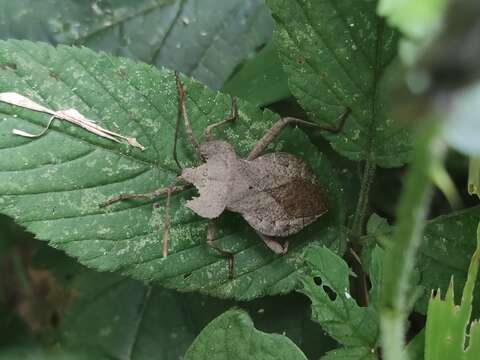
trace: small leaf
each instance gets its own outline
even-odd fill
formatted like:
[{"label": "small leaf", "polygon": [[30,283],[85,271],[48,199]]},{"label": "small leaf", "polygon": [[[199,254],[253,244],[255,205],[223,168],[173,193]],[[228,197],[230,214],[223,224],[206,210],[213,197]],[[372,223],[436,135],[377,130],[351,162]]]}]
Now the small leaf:
[{"label": "small leaf", "polygon": [[[378,271],[381,269],[383,273],[383,266],[378,262],[383,254],[379,245],[382,246],[388,241],[387,234],[391,233],[391,227],[386,219],[381,217],[375,213],[373,213],[368,220],[366,228],[367,234],[364,238],[365,240],[365,244],[362,250],[361,259],[363,268],[367,270],[370,277],[379,275]],[[379,290],[373,287],[371,290],[373,292]],[[377,259],[372,259],[374,255]],[[375,264],[371,263],[375,260]]]},{"label": "small leaf", "polygon": [[387,116],[385,106],[386,90],[392,83],[391,72],[396,56],[397,34],[385,24],[383,20],[376,15],[376,1],[286,0],[268,0],[276,24],[276,31],[274,37],[279,53],[289,80],[290,89],[312,120],[318,123],[333,123],[337,116],[348,106],[352,111],[341,134],[324,134],[336,151],[353,160],[371,159],[380,166],[389,167],[399,166],[409,160],[411,149],[409,133]]},{"label": "small leaf", "polygon": [[326,332],[341,344],[348,348],[357,348],[351,352],[359,351],[366,354],[374,354],[379,332],[377,315],[374,309],[370,307],[359,307],[349,292],[349,277],[351,273],[347,264],[339,257],[324,247],[312,246],[307,251],[305,258],[311,270],[311,276],[306,276],[303,281],[304,286],[301,292],[308,296],[312,302],[312,318],[319,323]]},{"label": "small leaf", "polygon": [[424,360],[425,338],[425,329],[423,328],[414,338],[409,341],[405,348],[405,352],[404,356],[411,360]]},{"label": "small leaf", "polygon": [[269,12],[262,0],[203,0],[200,7],[196,0],[147,0],[125,1],[97,1],[53,0],[44,1],[26,0],[11,1],[0,0],[0,37],[5,39],[12,38],[52,42],[54,44],[68,44],[83,45],[96,50],[140,60],[159,67],[166,66],[195,77],[211,87],[218,89],[241,61],[270,39],[273,25]]},{"label": "small leaf", "polygon": [[[290,239],[289,254],[281,257],[274,255],[238,215],[222,214],[217,224],[217,246],[235,253],[235,279],[229,279],[228,263],[207,245],[207,222],[183,206],[194,194],[193,190],[172,197],[169,257],[162,258],[162,230],[165,207],[164,199],[158,199],[159,208],[153,208],[152,201],[128,201],[103,209],[98,206],[109,197],[127,192],[136,193],[151,191],[167,185],[178,175],[172,153],[178,104],[176,87],[173,72],[83,49],[61,46],[56,49],[44,44],[21,41],[0,42],[0,92],[15,91],[51,109],[74,108],[103,127],[137,138],[147,149],[143,151],[107,140],[70,125],[54,122],[46,135],[37,139],[27,139],[10,134],[13,127],[34,133],[45,127],[47,116],[7,104],[0,105],[0,212],[12,217],[41,239],[79,259],[81,263],[102,271],[117,271],[143,281],[160,283],[168,287],[187,291],[198,290],[215,296],[248,299],[269,294],[287,293],[298,286],[298,270],[304,263],[297,260],[308,243],[315,242],[325,244],[341,252],[345,244],[345,226],[346,220],[344,195],[325,155],[317,151],[300,129],[289,130],[268,150],[287,151],[304,160],[319,178],[329,200],[329,213]],[[219,130],[216,134],[232,144],[240,156],[244,156],[279,117],[270,111],[263,112],[243,101],[239,101],[239,116],[233,124]],[[229,96],[213,92],[197,82],[185,78],[188,99],[186,104],[195,134],[199,137],[207,125],[225,117],[230,112],[231,100]],[[179,161],[185,166],[197,164],[182,130],[179,148]],[[15,70],[1,65],[15,63]]]},{"label": "small leaf", "polygon": [[218,317],[206,326],[188,350],[185,356],[185,360],[212,360],[235,359],[241,360],[252,359],[267,360],[271,359],[286,360],[306,360],[307,358],[295,344],[285,336],[277,334],[269,334],[256,330],[248,314],[240,310],[230,310]]},{"label": "small leaf", "polygon": [[[454,289],[456,293],[461,293],[463,284],[465,283],[467,276],[467,270],[469,266],[469,259],[475,248],[476,230],[480,213],[480,206],[474,207],[436,218],[427,223],[419,251],[417,263],[417,272],[420,278],[420,285],[426,289],[424,296],[416,303],[416,310],[425,313],[430,290],[440,288],[445,293],[449,285],[452,276],[455,278]],[[478,306],[480,298],[475,298],[475,304]]]},{"label": "small leaf", "polygon": [[370,217],[367,223],[367,235],[380,236],[380,238],[383,234],[388,233],[391,229],[391,227],[386,219],[385,219],[375,213],[370,216]]},{"label": "small leaf", "polygon": [[480,338],[478,330],[478,323],[473,325],[471,329],[472,335],[468,340],[468,346],[466,349],[467,328],[471,314],[472,306],[473,293],[480,263],[480,228],[479,226],[477,242],[477,248],[472,257],[460,305],[455,305],[453,283],[453,278],[447,291],[444,300],[441,299],[441,294],[440,290],[430,298],[428,307],[426,328],[425,335],[425,360],[435,360],[440,358],[451,359],[478,359],[480,356]]},{"label": "small leaf", "polygon": [[380,302],[380,289],[382,288],[383,276],[383,259],[385,251],[377,245],[373,250],[371,254],[371,258],[370,267],[368,274],[372,285],[369,298],[370,303],[378,309]]}]

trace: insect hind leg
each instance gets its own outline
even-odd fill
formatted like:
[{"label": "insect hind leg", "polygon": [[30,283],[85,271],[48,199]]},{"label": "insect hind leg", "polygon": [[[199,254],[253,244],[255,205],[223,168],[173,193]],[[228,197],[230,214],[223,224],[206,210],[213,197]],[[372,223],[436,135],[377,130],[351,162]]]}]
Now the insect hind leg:
[{"label": "insect hind leg", "polygon": [[267,247],[271,250],[276,254],[279,255],[285,255],[288,251],[289,243],[287,239],[283,244],[283,245],[278,242],[275,238],[267,236],[257,232]]},{"label": "insect hind leg", "polygon": [[208,222],[207,239],[207,244],[213,249],[219,253],[222,257],[226,258],[228,262],[229,278],[232,279],[234,278],[234,254],[228,251],[224,250],[220,248],[216,245],[214,244],[215,238],[215,224],[212,220]]}]

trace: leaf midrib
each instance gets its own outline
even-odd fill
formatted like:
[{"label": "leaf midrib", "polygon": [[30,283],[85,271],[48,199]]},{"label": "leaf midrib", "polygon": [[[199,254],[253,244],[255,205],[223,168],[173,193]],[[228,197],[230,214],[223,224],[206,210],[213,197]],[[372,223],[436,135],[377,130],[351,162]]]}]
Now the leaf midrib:
[{"label": "leaf midrib", "polygon": [[119,18],[107,25],[102,26],[88,33],[70,41],[67,45],[74,45],[80,43],[85,43],[89,39],[99,34],[112,28],[120,25],[130,20],[140,16],[144,16],[151,12],[166,6],[172,5],[176,0],[171,0],[163,1],[155,1],[155,3],[140,10],[132,14]]},{"label": "leaf midrib", "polygon": [[324,35],[318,31],[318,30],[313,24],[315,23],[311,19],[306,10],[299,2],[299,0],[295,0],[298,5],[302,11],[303,15],[307,20],[315,33],[323,43],[325,47],[334,58],[340,67],[350,80],[354,86],[363,96],[368,97],[368,96],[357,83],[354,76],[349,72],[347,66],[345,66],[338,56],[333,50],[331,45],[326,41]]},{"label": "leaf midrib", "polygon": [[180,0],[180,4],[179,5],[176,13],[173,19],[169,25],[165,34],[161,40],[159,45],[155,50],[149,62],[151,64],[156,64],[158,57],[160,54],[162,49],[170,35],[184,9],[185,4],[187,0]]}]

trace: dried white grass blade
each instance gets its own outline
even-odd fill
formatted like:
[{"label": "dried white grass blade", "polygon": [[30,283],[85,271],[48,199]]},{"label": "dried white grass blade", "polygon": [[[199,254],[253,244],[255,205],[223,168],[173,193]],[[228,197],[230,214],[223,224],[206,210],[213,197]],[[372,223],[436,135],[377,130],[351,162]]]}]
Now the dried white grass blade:
[{"label": "dried white grass blade", "polygon": [[19,136],[31,138],[35,138],[39,136],[38,135],[32,134],[22,130],[17,129],[13,129],[12,132],[14,134]]},{"label": "dried white grass blade", "polygon": [[68,109],[55,111],[45,107],[20,94],[12,92],[7,92],[5,93],[0,93],[0,101],[13,105],[29,109],[35,111],[46,113],[53,116],[46,129],[37,135],[32,134],[22,130],[14,129],[13,133],[17,135],[32,138],[38,137],[44,134],[48,129],[53,119],[56,118],[67,121],[81,127],[90,132],[107,139],[120,143],[126,142],[131,146],[144,150],[146,148],[133,137],[127,137],[99,126],[92,120],[87,118],[75,109]]},{"label": "dried white grass blade", "polygon": [[24,96],[17,93],[11,92],[6,92],[4,93],[0,93],[0,101],[13,105],[25,108],[39,112],[47,113],[53,115],[54,111],[43,106]]},{"label": "dried white grass blade", "polygon": [[21,130],[17,129],[13,129],[12,133],[16,135],[23,136],[23,137],[36,138],[43,136],[48,130],[55,119],[57,117],[53,116],[52,116],[49,121],[46,128],[39,133],[37,134],[32,134],[28,132]]}]

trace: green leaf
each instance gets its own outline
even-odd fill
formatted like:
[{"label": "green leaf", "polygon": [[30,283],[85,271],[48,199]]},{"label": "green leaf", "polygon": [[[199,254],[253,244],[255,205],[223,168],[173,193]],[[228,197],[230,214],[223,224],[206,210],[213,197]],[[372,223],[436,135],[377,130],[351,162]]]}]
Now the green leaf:
[{"label": "green leaf", "polygon": [[201,4],[194,0],[127,0],[103,1],[47,0],[43,1],[27,0],[12,1],[0,0],[0,37],[47,41],[53,43],[84,45],[93,49],[106,51],[115,55],[131,57],[160,67],[166,66],[190,75],[200,80],[211,87],[218,89],[242,60],[270,39],[273,25],[269,12],[262,0],[203,0]]},{"label": "green leaf", "polygon": [[178,359],[183,356],[187,348],[204,327],[213,319],[234,305],[240,306],[250,313],[257,327],[263,331],[282,333],[286,335],[301,347],[309,358],[315,358],[334,347],[334,341],[325,335],[318,325],[310,321],[310,306],[304,297],[296,293],[286,296],[266,297],[246,303],[240,303],[212,298],[193,293],[180,293],[158,287],[150,288],[133,280],[123,278],[113,273],[97,273],[85,268],[60,252],[42,243],[35,255],[33,267],[37,269],[47,269],[66,290],[75,294],[72,304],[66,310],[65,317],[60,321],[59,334],[55,342],[63,347],[96,350],[111,359],[123,359],[125,353],[130,353],[132,359],[151,359],[160,353],[166,358]]},{"label": "green leaf", "polygon": [[222,310],[227,308],[227,304],[219,300],[207,298],[203,296],[183,294],[159,287],[148,287],[138,282],[113,274],[84,271],[75,276],[74,281],[68,284],[77,295],[61,324],[59,343],[68,348],[83,348],[107,355],[112,359],[153,359],[162,353],[162,359],[180,359],[203,325]]},{"label": "green leaf", "polygon": [[255,329],[252,321],[246,312],[239,310],[230,310],[220,316],[207,325],[188,350],[185,356],[185,360],[196,360],[251,359],[268,360],[266,359],[304,360],[308,359],[293,342],[283,335],[264,333]]},{"label": "green leaf", "polygon": [[359,307],[349,292],[349,277],[351,272],[347,264],[339,257],[325,247],[313,246],[307,250],[305,258],[311,270],[311,275],[304,278],[303,282],[304,286],[301,292],[308,296],[312,302],[312,318],[319,323],[326,332],[341,344],[350,349],[340,352],[353,353],[361,353],[374,355],[379,332],[377,315],[374,309],[370,307]]},{"label": "green leaf", "polygon": [[0,360],[89,360],[93,359],[98,360],[110,360],[100,354],[85,353],[81,351],[45,350],[40,345],[30,344],[15,347],[0,349]]},{"label": "green leaf", "polygon": [[278,57],[277,50],[274,43],[270,42],[266,47],[259,52],[251,59],[247,60],[238,72],[230,79],[225,84],[222,91],[241,98],[248,101],[257,106],[264,106],[282,100],[291,96],[286,75]]},{"label": "green leaf", "polygon": [[[164,200],[158,199],[159,207],[153,209],[150,201],[128,201],[103,209],[98,206],[109,197],[126,192],[146,192],[165,186],[177,176],[172,154],[174,123],[177,113],[177,93],[173,73],[128,60],[95,53],[89,50],[61,46],[55,49],[47,45],[16,41],[0,42],[0,91],[15,91],[53,109],[74,108],[106,127],[137,138],[147,149],[142,152],[98,137],[72,125],[55,122],[45,136],[32,140],[11,134],[13,128],[37,132],[45,127],[48,117],[42,114],[1,103],[0,111],[3,115],[0,122],[0,212],[12,217],[41,239],[79,259],[81,263],[102,271],[117,271],[143,281],[160,283],[168,287],[186,291],[196,290],[217,296],[247,299],[270,294],[287,293],[298,286],[297,271],[304,266],[299,258],[306,245],[315,241],[341,252],[345,244],[345,203],[341,189],[324,154],[319,153],[299,129],[288,130],[272,149],[287,151],[302,158],[318,174],[330,202],[330,212],[290,240],[290,249],[287,255],[280,257],[272,254],[239,216],[232,214],[222,216],[218,222],[217,245],[235,254],[235,279],[230,279],[226,260],[206,245],[208,223],[183,206],[186,200],[195,194],[191,191],[172,197],[172,218],[168,258],[162,258],[162,224],[164,216]],[[221,136],[234,145],[241,157],[246,154],[278,117],[269,111],[263,112],[243,101],[239,101],[239,116],[235,123],[220,130]],[[186,106],[196,134],[200,135],[207,125],[225,117],[232,103],[228,96],[213,92],[197,82],[185,79],[188,95]],[[192,152],[183,135],[178,157],[183,165],[194,164]]]},{"label": "green leaf", "polygon": [[351,347],[347,348],[342,348],[331,351],[321,358],[321,360],[378,360],[377,356],[373,352],[366,348],[362,347]]},{"label": "green leaf", "polygon": [[[379,275],[378,271],[382,270],[381,273],[383,273],[383,267],[379,262],[383,253],[379,247],[379,243],[381,246],[388,241],[386,234],[390,234],[391,227],[386,219],[381,217],[375,213],[373,213],[368,220],[366,227],[367,235],[363,238],[365,244],[362,251],[361,260],[363,266],[368,272],[370,277]],[[376,291],[376,289],[372,287],[372,291]],[[372,258],[376,255],[376,259]],[[375,264],[371,263],[375,260]]]},{"label": "green leaf", "polygon": [[333,123],[337,117],[346,107],[350,107],[352,111],[341,134],[324,134],[335,150],[353,160],[371,159],[380,166],[389,167],[399,166],[408,161],[411,152],[410,139],[407,132],[387,116],[385,106],[386,90],[392,83],[392,65],[396,57],[396,44],[397,34],[384,23],[383,19],[376,16],[376,1],[286,0],[267,0],[276,22],[276,31],[274,37],[289,80],[290,89],[313,121],[324,124]]},{"label": "green leaf", "polygon": [[[462,292],[462,288],[467,278],[467,270],[469,266],[469,259],[475,248],[476,229],[480,215],[480,207],[478,206],[450,214],[445,216],[441,216],[427,223],[418,256],[417,269],[420,275],[420,284],[425,290],[424,296],[416,303],[416,310],[425,313],[429,296],[431,290],[439,288],[445,293],[449,285],[452,275],[455,279],[454,289],[457,294]],[[480,304],[479,299],[475,298],[475,307]]]},{"label": "green leaf", "polygon": [[371,254],[371,259],[369,271],[368,273],[371,284],[371,288],[369,298],[370,303],[378,309],[380,302],[380,290],[382,287],[383,277],[384,255],[385,251],[377,245],[373,250]]},{"label": "green leaf", "polygon": [[412,360],[424,360],[425,338],[425,330],[424,328],[406,345],[405,350],[405,356]]},{"label": "green leaf", "polygon": [[391,228],[387,220],[384,218],[380,216],[375,213],[373,213],[370,217],[367,223],[367,234],[369,235],[378,236],[380,237],[385,233],[389,232]]},{"label": "green leaf", "polygon": [[[451,359],[478,359],[480,356],[480,334],[478,322],[472,324],[470,331],[470,336],[466,333],[472,310],[473,293],[480,263],[480,226],[477,232],[477,248],[471,259],[467,277],[460,305],[455,305],[453,283],[453,278],[447,291],[444,300],[441,299],[441,294],[440,290],[434,295],[430,299],[428,307],[425,337],[425,360],[435,360],[440,358]],[[468,347],[466,348],[466,339],[468,336]]]}]

